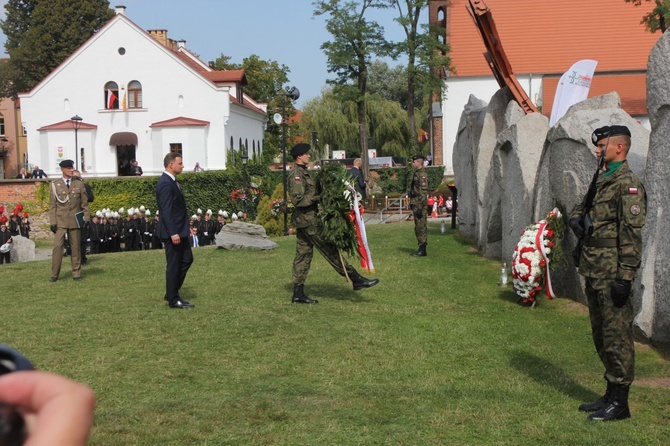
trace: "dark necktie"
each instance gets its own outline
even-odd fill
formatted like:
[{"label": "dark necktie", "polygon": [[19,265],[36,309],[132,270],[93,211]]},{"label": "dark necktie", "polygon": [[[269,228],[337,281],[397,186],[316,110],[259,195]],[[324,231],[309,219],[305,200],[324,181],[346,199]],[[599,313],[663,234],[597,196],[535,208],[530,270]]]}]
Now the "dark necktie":
[{"label": "dark necktie", "polygon": [[68,180],[70,179],[66,180],[66,184],[69,190],[70,187],[70,180]]}]

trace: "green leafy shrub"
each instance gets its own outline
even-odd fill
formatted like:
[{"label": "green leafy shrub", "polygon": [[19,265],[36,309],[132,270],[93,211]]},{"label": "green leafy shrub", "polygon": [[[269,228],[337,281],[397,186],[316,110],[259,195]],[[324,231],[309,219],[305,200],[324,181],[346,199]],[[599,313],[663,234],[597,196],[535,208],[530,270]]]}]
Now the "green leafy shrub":
[{"label": "green leafy shrub", "polygon": [[258,213],[258,223],[264,227],[268,236],[270,237],[283,235],[283,225],[284,217],[283,213],[277,213],[274,208],[275,208],[274,204],[283,200],[283,184],[279,182],[276,186],[271,196],[265,195],[261,198],[257,209]]}]

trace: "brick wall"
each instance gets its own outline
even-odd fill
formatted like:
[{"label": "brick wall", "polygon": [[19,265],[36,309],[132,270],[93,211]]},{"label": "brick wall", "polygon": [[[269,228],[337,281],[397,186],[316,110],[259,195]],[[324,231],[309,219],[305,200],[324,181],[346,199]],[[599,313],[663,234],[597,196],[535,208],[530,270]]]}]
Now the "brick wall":
[{"label": "brick wall", "polygon": [[13,210],[13,205],[20,202],[31,202],[35,200],[35,192],[37,187],[41,181],[29,180],[0,180],[0,204],[5,205],[6,210],[9,205]]}]

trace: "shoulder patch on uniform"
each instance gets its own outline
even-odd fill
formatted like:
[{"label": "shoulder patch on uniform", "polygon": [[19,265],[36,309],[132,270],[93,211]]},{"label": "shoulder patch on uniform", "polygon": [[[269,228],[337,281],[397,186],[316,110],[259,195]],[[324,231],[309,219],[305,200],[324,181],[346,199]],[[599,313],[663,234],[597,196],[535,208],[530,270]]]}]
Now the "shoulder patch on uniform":
[{"label": "shoulder patch on uniform", "polygon": [[628,190],[628,194],[638,194],[638,188],[636,187],[629,187]]},{"label": "shoulder patch on uniform", "polygon": [[640,214],[641,210],[640,206],[636,204],[635,204],[631,206],[630,211],[632,215],[636,216]]},{"label": "shoulder patch on uniform", "polygon": [[301,177],[299,176],[295,176],[294,179],[296,181],[301,181]]}]

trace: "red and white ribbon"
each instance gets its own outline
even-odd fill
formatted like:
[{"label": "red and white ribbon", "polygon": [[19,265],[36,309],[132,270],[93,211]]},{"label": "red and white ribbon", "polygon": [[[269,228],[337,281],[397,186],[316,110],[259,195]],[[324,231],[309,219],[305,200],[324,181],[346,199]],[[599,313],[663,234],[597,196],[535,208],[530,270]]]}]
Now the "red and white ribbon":
[{"label": "red and white ribbon", "polygon": [[542,257],[545,263],[545,288],[546,294],[549,299],[553,299],[555,295],[552,288],[550,276],[549,259],[545,251],[544,240],[544,232],[547,226],[548,222],[546,220],[542,220],[537,224],[539,224],[539,228],[536,235],[536,246]]}]

